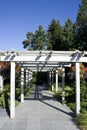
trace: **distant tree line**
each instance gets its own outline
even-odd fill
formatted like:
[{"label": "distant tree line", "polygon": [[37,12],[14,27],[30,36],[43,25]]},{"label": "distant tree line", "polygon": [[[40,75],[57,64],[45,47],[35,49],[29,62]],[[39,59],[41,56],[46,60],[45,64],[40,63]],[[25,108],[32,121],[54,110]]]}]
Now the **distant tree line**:
[{"label": "distant tree line", "polygon": [[39,25],[37,30],[33,33],[34,32],[28,32],[26,35],[26,41],[25,39],[22,43],[24,48],[28,50],[64,50],[68,51],[73,50],[78,50],[76,49],[83,51],[83,50],[87,50],[87,0],[81,0],[81,2],[79,6],[77,15],[75,23],[72,22],[70,18],[67,19],[63,27],[62,25],[61,25],[59,20],[52,19],[52,20],[48,26],[47,30],[44,30],[42,26],[40,25]]}]

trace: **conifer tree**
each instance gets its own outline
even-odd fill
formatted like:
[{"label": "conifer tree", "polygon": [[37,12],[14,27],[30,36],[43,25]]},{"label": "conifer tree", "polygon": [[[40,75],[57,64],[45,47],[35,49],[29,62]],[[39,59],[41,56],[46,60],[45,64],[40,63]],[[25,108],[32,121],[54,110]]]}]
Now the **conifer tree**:
[{"label": "conifer tree", "polygon": [[71,50],[75,50],[75,39],[74,41],[75,35],[75,30],[74,25],[70,19],[68,18],[66,22],[65,23],[63,30],[64,40],[64,44],[65,48],[67,51]]},{"label": "conifer tree", "polygon": [[77,42],[77,48],[80,50],[86,50],[87,52],[87,0],[82,0],[80,6],[79,4],[79,9],[77,15],[76,22],[76,26],[77,40],[76,38]]},{"label": "conifer tree", "polygon": [[59,22],[60,21],[56,21],[55,19],[53,19],[48,27],[47,33],[48,37],[49,45],[48,43],[49,47],[47,47],[53,50],[63,50],[64,49],[63,42],[63,31],[62,27]]},{"label": "conifer tree", "polygon": [[24,40],[22,43],[24,48],[28,49],[29,50],[41,50],[45,49],[45,51],[47,47],[46,42],[46,36],[45,31],[44,31],[42,26],[40,25],[39,24],[37,31],[36,29],[35,33],[31,32],[29,32],[26,34],[27,40]]}]

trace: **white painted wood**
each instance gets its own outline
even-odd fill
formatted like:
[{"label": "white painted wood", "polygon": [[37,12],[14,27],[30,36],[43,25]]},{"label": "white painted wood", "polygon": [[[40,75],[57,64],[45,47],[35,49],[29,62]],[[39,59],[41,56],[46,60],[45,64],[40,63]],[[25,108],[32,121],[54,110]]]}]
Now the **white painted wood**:
[{"label": "white painted wood", "polygon": [[60,62],[71,62],[69,61],[74,62],[74,60],[70,59],[73,57],[63,56],[52,56],[48,59],[47,60],[47,56],[41,56],[39,59],[38,56],[34,56],[30,55],[32,56],[19,56],[11,57],[13,56],[8,57],[4,56],[1,56],[1,61],[9,61],[22,62],[22,61],[27,62],[29,61],[34,62],[34,61],[38,62],[42,62],[46,61],[53,62],[51,61],[55,62],[57,61]]},{"label": "white painted wood", "polygon": [[65,86],[65,68],[63,66],[62,70],[62,102],[64,102],[65,98],[65,96],[63,96],[65,94],[64,90]]},{"label": "white painted wood", "polygon": [[54,79],[53,81],[54,75],[53,70],[51,74],[52,74],[52,91],[54,91],[54,84],[53,86],[54,83]]},{"label": "white painted wood", "polygon": [[3,76],[0,75],[0,90],[3,91]]},{"label": "white painted wood", "polygon": [[58,92],[58,70],[56,70],[56,92]]},{"label": "white painted wood", "polygon": [[77,63],[75,64],[76,68],[76,114],[78,115],[80,112],[80,67],[79,63]]},{"label": "white painted wood", "polygon": [[10,99],[11,97],[10,102],[10,118],[13,119],[15,118],[15,62],[11,62],[11,68],[10,81],[11,81],[10,84],[11,85],[10,88]]},{"label": "white painted wood", "polygon": [[32,80],[32,73],[33,72],[29,71],[28,80],[28,86],[30,87]]},{"label": "white painted wood", "polygon": [[[87,52],[73,51],[14,51],[16,52],[11,51],[7,51],[6,53],[6,51],[2,51],[1,53],[0,51],[0,61],[10,61],[21,62],[25,61],[23,62],[30,62],[28,61],[33,62],[52,62],[50,63],[54,62],[58,62],[56,63],[61,62],[85,62],[87,61],[87,57],[84,55],[87,54]],[[3,56],[2,54],[3,52]]]},{"label": "white painted wood", "polygon": [[51,82],[51,78],[52,74],[50,70],[49,73],[49,84],[52,85]]},{"label": "white painted wood", "polygon": [[21,68],[21,103],[24,103],[24,68]]},{"label": "white painted wood", "polygon": [[29,75],[28,69],[26,69],[26,88],[28,88],[28,73]]},{"label": "white painted wood", "polygon": [[31,80],[30,82],[31,78],[31,71],[28,70],[28,89],[30,86],[30,84]]}]

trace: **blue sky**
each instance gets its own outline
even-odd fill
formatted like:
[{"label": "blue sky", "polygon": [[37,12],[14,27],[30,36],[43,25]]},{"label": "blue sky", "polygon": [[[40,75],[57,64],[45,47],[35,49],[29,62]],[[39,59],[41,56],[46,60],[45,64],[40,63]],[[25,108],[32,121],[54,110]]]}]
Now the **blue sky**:
[{"label": "blue sky", "polygon": [[63,26],[66,21],[68,17],[69,18],[74,22],[75,22],[79,6],[81,0],[0,0],[0,50],[9,50],[13,49],[18,50],[23,50],[23,48],[22,41],[26,39],[26,33],[29,32],[35,32],[39,25],[42,25],[45,30],[49,27],[48,26],[53,18],[60,21],[61,26],[62,24]]}]

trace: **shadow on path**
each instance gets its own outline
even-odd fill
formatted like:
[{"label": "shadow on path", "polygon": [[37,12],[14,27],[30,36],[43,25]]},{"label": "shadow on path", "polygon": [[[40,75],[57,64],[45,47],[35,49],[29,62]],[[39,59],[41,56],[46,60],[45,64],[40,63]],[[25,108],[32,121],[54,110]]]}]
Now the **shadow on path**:
[{"label": "shadow on path", "polygon": [[[55,101],[55,98],[54,100],[53,94],[52,94],[49,92],[47,90],[45,86],[37,85],[33,91],[31,93],[29,97],[25,97],[25,100],[37,100],[49,106],[50,107],[51,107],[55,109],[64,113],[65,114],[75,117],[75,113],[71,111],[72,112],[67,112],[57,107],[56,107],[51,104],[49,103],[51,102],[46,102],[44,101],[51,100]],[[58,102],[57,99],[56,101]],[[62,104],[61,103],[61,105],[62,105]],[[64,106],[63,105],[63,107],[64,107]]]},{"label": "shadow on path", "polygon": [[10,110],[8,100],[8,96],[6,92],[5,93],[4,99],[5,101],[5,108],[8,115],[10,118]]},{"label": "shadow on path", "polygon": [[[78,127],[76,124],[75,119],[75,113],[70,110],[66,110],[67,107],[62,104],[56,100],[54,99],[53,95],[54,94],[49,92],[49,90],[48,92],[45,86],[37,85],[35,89],[34,91],[33,89],[33,91],[28,98],[25,98],[25,100],[37,100],[46,105],[60,112],[62,112],[59,114],[63,114],[61,113],[65,114],[71,117],[70,120]],[[60,104],[58,107],[56,107],[58,104],[55,106],[54,104],[56,103],[51,104],[53,103],[49,101],[54,101],[55,103],[55,101]],[[65,106],[65,111],[64,109]]]}]

